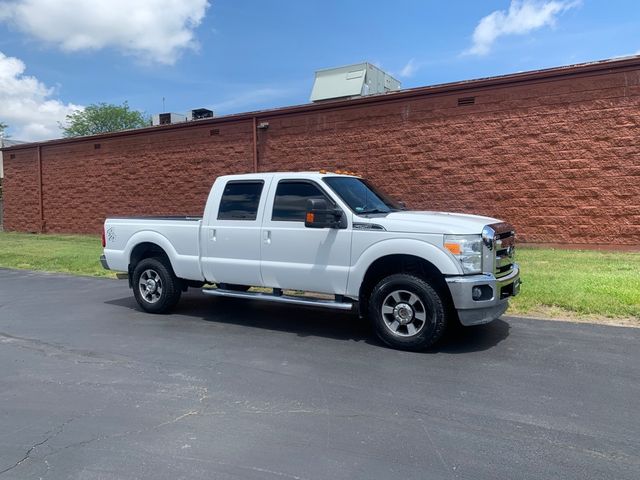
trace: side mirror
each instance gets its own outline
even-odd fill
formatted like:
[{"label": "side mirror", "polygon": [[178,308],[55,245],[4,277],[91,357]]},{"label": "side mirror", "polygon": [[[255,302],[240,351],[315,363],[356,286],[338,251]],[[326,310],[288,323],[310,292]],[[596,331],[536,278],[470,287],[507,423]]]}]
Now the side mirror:
[{"label": "side mirror", "polygon": [[343,213],[340,209],[329,208],[326,200],[322,199],[309,199],[307,203],[305,219],[305,227],[310,228],[339,228],[341,223]]}]

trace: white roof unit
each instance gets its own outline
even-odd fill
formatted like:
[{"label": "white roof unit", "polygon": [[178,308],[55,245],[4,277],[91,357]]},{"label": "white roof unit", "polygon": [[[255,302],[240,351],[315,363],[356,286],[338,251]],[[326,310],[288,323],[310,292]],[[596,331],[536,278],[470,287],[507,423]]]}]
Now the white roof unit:
[{"label": "white roof unit", "polygon": [[347,98],[384,93],[400,89],[401,83],[390,75],[372,64],[367,62],[363,63],[316,71],[314,84],[310,100],[314,102],[328,99]]}]

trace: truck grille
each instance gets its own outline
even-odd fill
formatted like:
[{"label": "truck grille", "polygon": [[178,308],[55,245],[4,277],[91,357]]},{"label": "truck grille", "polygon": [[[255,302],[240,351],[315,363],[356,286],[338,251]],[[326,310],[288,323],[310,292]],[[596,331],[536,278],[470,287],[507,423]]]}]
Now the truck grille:
[{"label": "truck grille", "polygon": [[490,226],[495,232],[495,260],[494,275],[499,278],[509,275],[513,271],[515,258],[515,231],[511,225],[504,223],[496,224]]}]

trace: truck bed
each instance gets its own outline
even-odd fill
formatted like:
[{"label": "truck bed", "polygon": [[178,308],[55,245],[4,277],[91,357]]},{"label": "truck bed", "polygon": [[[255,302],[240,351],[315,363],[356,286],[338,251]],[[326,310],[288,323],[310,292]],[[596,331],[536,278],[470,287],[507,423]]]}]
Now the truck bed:
[{"label": "truck bed", "polygon": [[187,221],[197,221],[202,220],[202,216],[138,216],[134,217],[126,216],[115,216],[111,217],[107,219],[120,220],[124,219],[129,220],[164,220]]},{"label": "truck bed", "polygon": [[143,242],[152,243],[161,247],[172,259],[175,273],[178,277],[193,280],[203,280],[199,263],[199,254],[201,217],[189,216],[141,216],[139,217],[108,217],[105,222],[105,234],[108,246],[105,250],[105,255],[108,263],[113,270],[120,271],[127,271],[130,256],[133,248]]}]

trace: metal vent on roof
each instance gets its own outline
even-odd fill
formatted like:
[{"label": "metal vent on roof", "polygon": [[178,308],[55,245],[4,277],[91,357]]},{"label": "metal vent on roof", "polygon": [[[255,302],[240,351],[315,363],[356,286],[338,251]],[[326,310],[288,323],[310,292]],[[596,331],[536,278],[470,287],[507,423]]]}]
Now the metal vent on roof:
[{"label": "metal vent on roof", "polygon": [[162,113],[158,114],[154,114],[152,117],[152,125],[156,126],[159,125],[167,125],[177,123],[185,122],[187,118],[183,115],[174,113]]},{"label": "metal vent on roof", "polygon": [[459,97],[457,101],[457,105],[460,106],[474,105],[475,103],[475,97]]},{"label": "metal vent on roof", "polygon": [[202,119],[211,118],[214,116],[214,111],[204,108],[194,109],[189,111],[186,116],[188,121],[198,120]]}]

